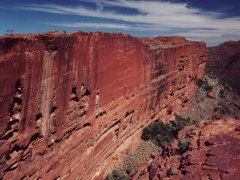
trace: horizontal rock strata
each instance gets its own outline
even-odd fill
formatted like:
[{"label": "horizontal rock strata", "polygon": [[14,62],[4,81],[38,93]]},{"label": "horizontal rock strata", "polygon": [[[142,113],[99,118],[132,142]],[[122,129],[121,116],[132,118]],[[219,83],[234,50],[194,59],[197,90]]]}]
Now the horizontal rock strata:
[{"label": "horizontal rock strata", "polygon": [[82,179],[97,178],[97,169],[124,141],[137,131],[159,118],[167,120],[172,116],[189,108],[191,99],[195,90],[195,81],[198,77],[203,75],[206,58],[205,43],[188,41],[181,37],[160,37],[153,39],[141,39],[117,33],[89,33],[85,32],[67,33],[50,32],[48,33],[31,35],[16,35],[0,37],[0,164],[0,176],[4,179],[20,178],[65,179]]}]

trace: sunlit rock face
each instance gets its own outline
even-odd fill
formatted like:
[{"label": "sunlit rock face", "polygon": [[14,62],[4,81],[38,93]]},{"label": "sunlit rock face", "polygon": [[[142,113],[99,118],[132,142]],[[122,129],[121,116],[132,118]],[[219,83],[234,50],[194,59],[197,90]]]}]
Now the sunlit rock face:
[{"label": "sunlit rock face", "polygon": [[57,178],[66,179],[79,179],[100,178],[101,173],[107,166],[101,167],[101,164],[111,157],[114,151],[133,135],[155,120],[160,118],[166,121],[170,119],[175,113],[179,113],[189,108],[191,99],[195,91],[195,80],[203,75],[206,58],[206,52],[205,43],[188,41],[181,37],[160,37],[153,39],[142,39],[118,33],[89,33],[85,32],[67,33],[49,32],[49,33],[30,35],[17,35],[0,37],[0,159],[0,171],[2,179],[10,179],[14,177],[36,179],[34,178],[51,179]]}]

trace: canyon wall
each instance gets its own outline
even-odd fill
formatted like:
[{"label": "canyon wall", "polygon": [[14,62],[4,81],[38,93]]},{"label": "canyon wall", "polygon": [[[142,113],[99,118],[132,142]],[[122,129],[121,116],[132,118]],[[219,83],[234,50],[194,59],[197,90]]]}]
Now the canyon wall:
[{"label": "canyon wall", "polygon": [[214,47],[208,48],[209,60],[207,64],[207,69],[211,71],[218,76],[221,81],[231,86],[233,90],[235,90],[239,95],[240,91],[240,85],[239,87],[240,81],[240,68],[239,70],[240,64],[240,41],[229,41]]},{"label": "canyon wall", "polygon": [[118,33],[89,33],[85,32],[67,33],[49,32],[49,33],[30,35],[17,35],[0,37],[0,175],[4,179],[38,178],[47,179],[81,179],[100,178],[103,169],[99,169],[100,165],[122,144],[136,132],[157,119],[169,120],[175,113],[179,113],[189,108],[191,99],[196,89],[195,81],[198,77],[203,75],[206,58],[205,43],[188,41],[181,37],[160,37],[153,39],[141,39]]}]

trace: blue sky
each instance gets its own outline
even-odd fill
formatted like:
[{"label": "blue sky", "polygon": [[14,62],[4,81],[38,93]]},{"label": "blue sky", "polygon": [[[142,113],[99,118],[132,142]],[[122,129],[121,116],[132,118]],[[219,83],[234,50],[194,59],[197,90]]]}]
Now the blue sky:
[{"label": "blue sky", "polygon": [[38,0],[0,0],[0,34],[5,34],[8,29],[14,29],[16,33],[29,33],[42,32],[51,30],[68,31],[76,31],[80,30],[95,31],[120,32],[127,33],[137,36],[142,36],[153,37],[161,35],[181,35],[193,40],[203,40],[207,42],[209,46],[214,45],[229,40],[240,40],[240,0],[148,0],[72,0]]}]

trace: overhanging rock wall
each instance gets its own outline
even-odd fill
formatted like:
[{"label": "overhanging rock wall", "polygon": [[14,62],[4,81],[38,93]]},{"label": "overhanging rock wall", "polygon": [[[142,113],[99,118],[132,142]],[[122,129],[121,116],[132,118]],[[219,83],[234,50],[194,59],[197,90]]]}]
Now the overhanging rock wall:
[{"label": "overhanging rock wall", "polygon": [[96,176],[96,170],[107,157],[130,136],[148,124],[159,118],[167,120],[176,113],[186,110],[190,105],[191,98],[194,94],[196,78],[203,74],[206,58],[205,43],[188,41],[180,37],[161,37],[153,39],[140,39],[127,35],[115,33],[88,33],[84,32],[72,33],[60,33],[54,32],[50,33],[31,35],[17,35],[0,37],[0,172],[3,179],[30,177],[32,179],[40,177],[44,179],[53,179],[59,177],[63,179],[88,179]]}]

